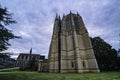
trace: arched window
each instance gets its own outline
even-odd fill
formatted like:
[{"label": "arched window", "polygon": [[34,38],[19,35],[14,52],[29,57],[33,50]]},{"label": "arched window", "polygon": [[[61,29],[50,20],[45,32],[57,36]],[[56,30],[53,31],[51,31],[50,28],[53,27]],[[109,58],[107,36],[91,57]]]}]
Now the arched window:
[{"label": "arched window", "polygon": [[76,33],[79,34],[79,23],[77,17],[74,17],[74,22]]},{"label": "arched window", "polygon": [[66,28],[68,32],[69,36],[71,33],[71,22],[69,18],[67,21],[66,19]]},{"label": "arched window", "polygon": [[74,62],[72,60],[71,65],[71,67],[74,68]]},{"label": "arched window", "polygon": [[84,61],[82,61],[83,68],[87,67],[86,66]]},{"label": "arched window", "polygon": [[23,56],[22,54],[21,59],[24,59],[24,55]]},{"label": "arched window", "polygon": [[29,56],[25,56],[26,61],[28,57]]}]

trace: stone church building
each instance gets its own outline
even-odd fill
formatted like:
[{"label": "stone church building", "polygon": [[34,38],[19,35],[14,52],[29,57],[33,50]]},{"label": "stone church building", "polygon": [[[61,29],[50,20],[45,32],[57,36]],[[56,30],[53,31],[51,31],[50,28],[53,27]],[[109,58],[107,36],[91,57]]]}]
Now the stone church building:
[{"label": "stone church building", "polygon": [[77,13],[78,14],[74,14],[70,12],[68,15],[63,15],[63,17],[61,20],[60,16],[56,15],[55,21],[54,24],[53,33],[51,42],[49,52],[49,59],[48,57],[49,63],[49,72],[62,72],[60,73],[69,72],[74,72],[78,73],[83,72],[99,72],[99,69],[97,63],[92,46],[89,36],[88,32],[85,26],[82,17]]}]

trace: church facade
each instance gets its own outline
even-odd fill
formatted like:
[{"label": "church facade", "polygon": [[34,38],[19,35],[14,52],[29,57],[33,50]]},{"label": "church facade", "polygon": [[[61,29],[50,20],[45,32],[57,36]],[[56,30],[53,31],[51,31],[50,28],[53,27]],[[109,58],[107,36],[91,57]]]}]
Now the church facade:
[{"label": "church facade", "polygon": [[53,33],[51,42],[50,46],[48,59],[49,61],[49,72],[58,72],[62,73],[67,72],[74,72],[78,73],[83,72],[99,72],[99,69],[97,63],[92,46],[89,36],[88,32],[85,26],[81,16],[77,13],[78,14],[74,14],[70,12],[68,15],[63,15],[63,17],[61,20],[60,16],[56,15],[55,21],[54,24]]}]

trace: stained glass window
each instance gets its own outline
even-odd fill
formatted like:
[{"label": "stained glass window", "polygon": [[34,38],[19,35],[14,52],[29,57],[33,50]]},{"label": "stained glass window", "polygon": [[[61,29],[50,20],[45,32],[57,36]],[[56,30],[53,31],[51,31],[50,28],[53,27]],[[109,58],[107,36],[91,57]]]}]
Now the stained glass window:
[{"label": "stained glass window", "polygon": [[67,20],[66,24],[68,32],[69,30],[70,32],[71,27],[70,20]]},{"label": "stained glass window", "polygon": [[77,17],[74,18],[75,29],[77,34],[79,34],[79,23]]}]

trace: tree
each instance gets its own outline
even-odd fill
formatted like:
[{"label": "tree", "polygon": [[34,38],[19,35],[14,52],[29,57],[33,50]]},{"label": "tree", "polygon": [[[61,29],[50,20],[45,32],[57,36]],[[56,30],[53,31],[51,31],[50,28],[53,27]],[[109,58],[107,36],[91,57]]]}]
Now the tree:
[{"label": "tree", "polygon": [[14,35],[11,30],[9,30],[5,27],[11,24],[16,23],[16,21],[12,20],[12,15],[14,14],[10,13],[9,12],[7,9],[8,8],[2,8],[0,5],[0,52],[5,50],[9,48],[7,47],[11,45],[9,42],[10,39],[19,38],[21,37],[19,37]]},{"label": "tree", "polygon": [[112,48],[112,46],[99,37],[93,37],[95,38],[91,38],[92,43],[94,51],[98,64],[99,67],[101,71],[108,71],[113,70],[117,70],[118,68],[117,63],[118,65],[118,60],[117,51],[116,50]]},{"label": "tree", "polygon": [[34,56],[32,59],[31,58],[27,64],[26,70],[28,70],[32,71],[37,70],[36,62],[38,62],[34,59],[36,58]]}]

